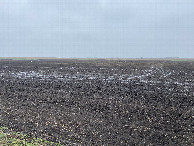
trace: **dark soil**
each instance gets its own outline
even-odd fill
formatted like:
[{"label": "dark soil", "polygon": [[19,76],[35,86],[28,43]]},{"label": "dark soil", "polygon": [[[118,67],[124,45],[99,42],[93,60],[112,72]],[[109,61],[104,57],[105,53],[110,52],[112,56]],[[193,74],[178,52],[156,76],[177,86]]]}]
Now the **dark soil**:
[{"label": "dark soil", "polygon": [[194,145],[194,62],[151,61],[103,60],[38,60],[36,61],[0,61],[0,126],[5,126],[14,131],[19,131],[32,136],[44,138],[52,141],[59,142],[65,145],[152,145],[156,146],[165,145],[173,146]]}]

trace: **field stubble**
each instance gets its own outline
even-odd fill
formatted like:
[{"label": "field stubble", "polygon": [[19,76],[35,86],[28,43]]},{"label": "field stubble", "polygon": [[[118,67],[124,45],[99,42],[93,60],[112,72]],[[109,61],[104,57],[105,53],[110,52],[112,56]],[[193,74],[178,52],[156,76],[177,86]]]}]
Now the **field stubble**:
[{"label": "field stubble", "polygon": [[39,137],[52,141],[59,142],[65,145],[108,145],[192,145],[194,137],[194,107],[194,62],[155,61],[151,60],[146,61],[114,60],[40,60],[34,60],[32,61],[0,61],[0,126],[5,126],[12,130],[22,132],[30,136]]}]

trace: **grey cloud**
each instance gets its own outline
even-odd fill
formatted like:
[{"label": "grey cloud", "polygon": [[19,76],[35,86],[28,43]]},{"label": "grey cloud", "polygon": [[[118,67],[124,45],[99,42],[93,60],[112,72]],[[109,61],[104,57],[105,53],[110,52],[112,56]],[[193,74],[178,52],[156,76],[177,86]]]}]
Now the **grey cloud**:
[{"label": "grey cloud", "polygon": [[167,57],[165,56],[193,57],[192,53],[194,54],[193,44],[194,34],[194,1],[190,0],[121,0],[53,0],[2,0],[0,3],[1,7],[0,12],[0,50],[3,56],[45,56],[68,57],[142,57]]}]

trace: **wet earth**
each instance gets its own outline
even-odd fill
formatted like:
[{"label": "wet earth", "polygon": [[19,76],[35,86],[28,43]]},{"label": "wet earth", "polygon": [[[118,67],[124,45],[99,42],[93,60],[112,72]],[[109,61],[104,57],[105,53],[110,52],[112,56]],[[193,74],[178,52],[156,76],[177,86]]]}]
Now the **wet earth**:
[{"label": "wet earth", "polygon": [[59,142],[64,145],[147,145],[153,146],[166,145],[182,145],[194,145],[194,62],[190,61],[169,61],[159,60],[155,61],[111,60],[73,60],[52,60],[4,61],[0,61],[0,126],[5,126],[14,131],[19,131],[34,137],[40,137],[52,141]]}]

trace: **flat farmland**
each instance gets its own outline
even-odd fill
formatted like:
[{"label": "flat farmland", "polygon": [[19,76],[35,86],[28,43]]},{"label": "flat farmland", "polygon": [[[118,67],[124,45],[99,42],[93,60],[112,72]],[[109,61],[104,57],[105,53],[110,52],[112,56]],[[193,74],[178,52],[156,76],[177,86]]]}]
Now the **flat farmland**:
[{"label": "flat farmland", "polygon": [[30,136],[37,137],[60,143],[64,145],[151,145],[194,145],[194,61],[147,60],[107,60],[99,59],[95,60],[61,59],[57,60],[49,59],[45,60],[4,60],[0,61],[0,127],[4,126],[14,131],[22,132]]}]

